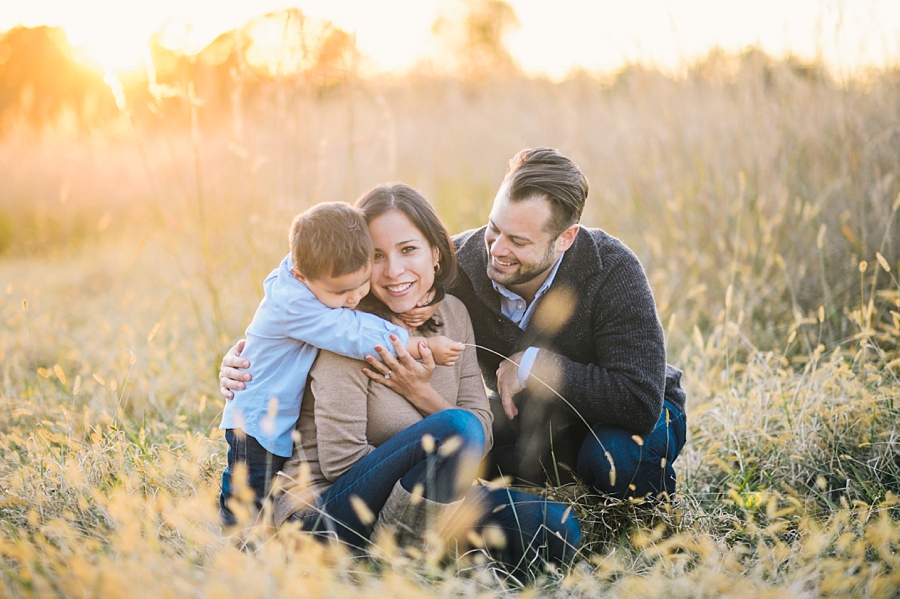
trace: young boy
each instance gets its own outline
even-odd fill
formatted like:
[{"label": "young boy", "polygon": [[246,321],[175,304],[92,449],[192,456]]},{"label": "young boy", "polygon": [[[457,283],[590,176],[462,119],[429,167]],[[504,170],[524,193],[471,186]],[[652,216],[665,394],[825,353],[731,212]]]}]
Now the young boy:
[{"label": "young boy", "polygon": [[225,524],[234,524],[235,518],[227,504],[232,495],[234,468],[239,463],[246,464],[249,487],[255,492],[257,509],[267,495],[272,478],[281,468],[293,449],[292,433],[300,412],[300,405],[309,371],[320,348],[360,360],[373,353],[376,343],[391,349],[390,334],[398,335],[414,358],[419,358],[418,343],[425,339],[437,364],[451,366],[463,350],[463,345],[444,336],[424,338],[410,336],[406,330],[376,316],[352,311],[368,292],[374,246],[362,213],[348,204],[335,202],[316,205],[294,218],[290,234],[290,253],[264,281],[264,296],[246,333],[247,340],[242,355],[252,361],[255,377],[225,405],[221,424],[229,447],[220,498],[220,513]]}]

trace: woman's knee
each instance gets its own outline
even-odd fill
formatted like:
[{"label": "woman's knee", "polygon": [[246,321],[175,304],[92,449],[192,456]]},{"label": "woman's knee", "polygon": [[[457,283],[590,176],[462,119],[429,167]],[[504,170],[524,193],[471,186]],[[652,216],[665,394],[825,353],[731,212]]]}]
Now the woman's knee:
[{"label": "woman's knee", "polygon": [[481,505],[484,515],[479,527],[493,526],[504,532],[506,539],[503,551],[497,557],[509,565],[530,563],[534,560],[559,564],[570,563],[578,551],[582,538],[582,532],[574,511],[564,504],[520,491],[508,489],[490,489],[483,487],[474,487],[466,496]]},{"label": "woman's knee", "polygon": [[562,563],[570,561],[581,545],[582,531],[572,509],[564,504],[548,500],[546,506],[545,524],[551,533],[551,537],[558,539],[561,544],[556,552],[558,560]]},{"label": "woman's knee", "polygon": [[463,409],[456,408],[443,410],[431,416],[441,424],[441,436],[445,442],[454,436],[459,438],[463,449],[471,451],[475,450],[482,452],[485,442],[485,433],[480,420],[472,413]]}]

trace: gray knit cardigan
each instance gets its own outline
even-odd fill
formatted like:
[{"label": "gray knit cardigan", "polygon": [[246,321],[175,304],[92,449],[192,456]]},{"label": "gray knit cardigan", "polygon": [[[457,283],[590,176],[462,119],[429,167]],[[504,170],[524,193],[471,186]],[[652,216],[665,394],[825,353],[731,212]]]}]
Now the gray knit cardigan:
[{"label": "gray knit cardigan", "polygon": [[[653,429],[662,411],[664,394],[683,414],[685,396],[679,385],[682,372],[667,366],[663,332],[646,275],[635,254],[617,239],[600,230],[581,227],[572,246],[566,252],[551,288],[539,301],[534,317],[524,331],[501,313],[499,296],[486,273],[488,256],[484,240],[484,228],[465,232],[454,237],[460,271],[450,290],[468,308],[478,345],[478,359],[487,388],[497,392],[496,372],[502,358],[493,352],[509,356],[530,346],[542,348],[532,371],[553,387],[586,421],[625,428],[645,435]],[[533,393],[543,385],[530,380],[527,392]]]}]

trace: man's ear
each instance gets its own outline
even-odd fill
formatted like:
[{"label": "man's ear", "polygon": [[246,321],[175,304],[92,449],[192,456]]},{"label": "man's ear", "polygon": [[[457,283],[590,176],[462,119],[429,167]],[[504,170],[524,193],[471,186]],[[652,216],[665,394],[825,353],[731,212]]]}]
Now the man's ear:
[{"label": "man's ear", "polygon": [[291,272],[297,280],[306,283],[306,279],[300,271],[294,266],[291,267]]},{"label": "man's ear", "polygon": [[557,248],[556,246],[557,251],[562,252],[568,250],[574,242],[581,225],[576,223],[568,227],[556,240]]}]

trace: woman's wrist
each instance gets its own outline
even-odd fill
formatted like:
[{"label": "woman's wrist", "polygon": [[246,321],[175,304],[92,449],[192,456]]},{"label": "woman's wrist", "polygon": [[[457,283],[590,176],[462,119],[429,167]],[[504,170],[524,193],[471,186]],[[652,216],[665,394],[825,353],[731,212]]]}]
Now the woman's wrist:
[{"label": "woman's wrist", "polygon": [[427,416],[433,414],[442,410],[454,407],[436,391],[430,385],[424,385],[414,393],[414,398],[407,398],[421,413]]}]

